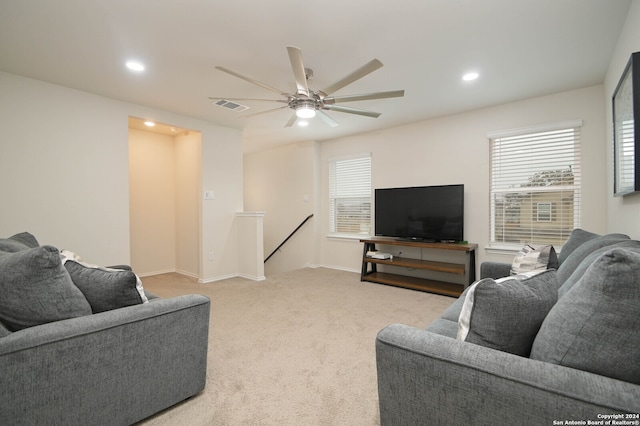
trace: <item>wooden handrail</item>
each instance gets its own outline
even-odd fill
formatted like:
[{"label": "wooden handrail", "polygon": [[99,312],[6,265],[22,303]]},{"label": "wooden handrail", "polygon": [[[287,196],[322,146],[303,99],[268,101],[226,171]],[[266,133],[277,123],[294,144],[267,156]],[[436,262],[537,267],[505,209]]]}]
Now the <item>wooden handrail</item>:
[{"label": "wooden handrail", "polygon": [[313,214],[310,214],[310,215],[306,217],[296,229],[278,246],[264,261],[265,264],[283,245],[301,228],[312,216],[313,218]]}]

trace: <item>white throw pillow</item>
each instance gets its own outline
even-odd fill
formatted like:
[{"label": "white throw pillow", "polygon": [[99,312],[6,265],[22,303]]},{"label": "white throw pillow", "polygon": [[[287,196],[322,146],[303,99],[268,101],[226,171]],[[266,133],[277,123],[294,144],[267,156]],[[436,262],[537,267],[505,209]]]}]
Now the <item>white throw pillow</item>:
[{"label": "white throw pillow", "polygon": [[547,269],[558,269],[558,259],[554,247],[551,245],[542,246],[537,248],[527,244],[519,252],[515,257],[512,263],[511,272],[511,276],[533,271],[543,271]]}]

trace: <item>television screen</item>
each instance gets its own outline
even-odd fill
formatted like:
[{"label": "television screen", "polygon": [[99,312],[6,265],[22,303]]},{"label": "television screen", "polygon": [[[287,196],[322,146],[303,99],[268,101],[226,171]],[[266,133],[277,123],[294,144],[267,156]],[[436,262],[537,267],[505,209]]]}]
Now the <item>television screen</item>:
[{"label": "television screen", "polygon": [[450,185],[375,189],[375,235],[425,241],[452,242],[463,241],[464,201],[464,185]]}]

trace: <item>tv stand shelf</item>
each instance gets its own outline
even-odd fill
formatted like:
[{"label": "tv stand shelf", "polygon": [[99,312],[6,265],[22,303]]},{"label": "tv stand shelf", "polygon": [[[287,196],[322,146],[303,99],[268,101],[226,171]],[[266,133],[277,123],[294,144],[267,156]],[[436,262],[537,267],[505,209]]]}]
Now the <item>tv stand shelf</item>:
[{"label": "tv stand shelf", "polygon": [[[376,237],[376,238],[360,240],[364,245],[361,277],[361,281],[366,281],[457,297],[467,286],[475,281],[475,252],[478,244],[440,243],[398,240],[390,238]],[[391,259],[379,259],[368,257],[367,252],[376,250],[376,244],[383,245],[411,247],[422,249],[434,249],[440,251],[449,251],[464,252],[465,263],[456,263],[400,257],[395,257]],[[377,265],[382,265],[419,270],[441,272],[457,277],[463,276],[463,284],[458,283],[411,276],[402,274],[402,269],[394,270],[394,273],[378,272]]]}]

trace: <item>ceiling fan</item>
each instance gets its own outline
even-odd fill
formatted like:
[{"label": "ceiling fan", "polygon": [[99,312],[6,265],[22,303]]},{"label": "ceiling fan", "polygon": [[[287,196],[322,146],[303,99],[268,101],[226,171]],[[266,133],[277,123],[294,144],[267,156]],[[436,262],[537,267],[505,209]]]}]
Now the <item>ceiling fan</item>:
[{"label": "ceiling fan", "polygon": [[339,105],[343,103],[387,98],[400,97],[404,96],[404,90],[391,91],[339,96],[330,96],[331,94],[360,79],[383,66],[382,62],[377,59],[372,60],[343,78],[323,90],[315,91],[310,89],[307,81],[313,77],[313,70],[304,67],[301,50],[296,47],[289,46],[287,47],[296,85],[296,92],[291,94],[221,66],[215,66],[219,70],[259,86],[283,96],[286,99],[265,99],[208,97],[212,100],[258,101],[277,102],[286,104],[280,107],[249,115],[261,114],[288,108],[295,111],[290,120],[286,123],[285,127],[291,127],[298,118],[308,119],[317,116],[330,126],[335,128],[339,124],[326,114],[324,110],[353,114],[375,118],[379,117],[381,113]]}]

